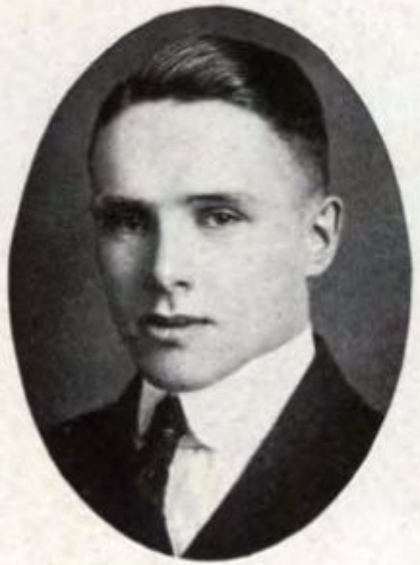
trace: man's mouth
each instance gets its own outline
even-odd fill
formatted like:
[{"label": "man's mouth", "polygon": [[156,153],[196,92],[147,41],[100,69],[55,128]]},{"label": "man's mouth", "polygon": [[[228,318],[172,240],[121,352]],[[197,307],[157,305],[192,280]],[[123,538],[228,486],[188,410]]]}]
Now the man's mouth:
[{"label": "man's mouth", "polygon": [[149,313],[141,316],[139,320],[139,326],[150,336],[158,340],[165,341],[175,341],[195,328],[197,328],[208,325],[213,323],[210,319],[203,317],[199,317],[182,314],[171,315],[169,316],[153,313]]}]

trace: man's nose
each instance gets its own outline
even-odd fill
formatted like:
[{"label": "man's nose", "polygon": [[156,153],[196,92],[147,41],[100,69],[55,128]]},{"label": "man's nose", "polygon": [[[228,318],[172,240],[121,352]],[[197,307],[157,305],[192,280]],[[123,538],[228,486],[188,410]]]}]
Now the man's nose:
[{"label": "man's nose", "polygon": [[191,256],[193,249],[193,243],[187,227],[184,222],[162,222],[158,229],[152,267],[152,275],[155,283],[162,291],[170,293],[179,288],[190,289],[192,285],[192,267]]}]

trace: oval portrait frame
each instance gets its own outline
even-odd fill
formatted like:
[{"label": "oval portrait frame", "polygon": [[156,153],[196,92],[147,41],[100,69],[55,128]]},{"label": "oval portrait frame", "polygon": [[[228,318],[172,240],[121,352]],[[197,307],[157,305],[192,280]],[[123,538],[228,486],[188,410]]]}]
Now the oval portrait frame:
[{"label": "oval portrait frame", "polygon": [[114,328],[94,260],[93,225],[88,213],[90,206],[89,177],[86,164],[90,135],[99,104],[114,85],[130,75],[138,65],[137,52],[144,58],[164,42],[188,33],[217,33],[238,39],[247,39],[290,56],[300,64],[316,87],[324,106],[331,147],[331,174],[333,190],[346,201],[346,219],[342,246],[330,271],[312,286],[312,313],[315,327],[325,336],[350,383],[383,415],[388,410],[402,364],[410,305],[410,256],[404,217],[396,179],[386,149],[368,112],[353,89],[326,55],[296,32],[261,15],[235,8],[208,7],[187,9],[161,16],[143,25],[117,42],[88,69],[67,94],[52,118],[36,155],[24,194],[15,231],[10,268],[10,294],[14,341],[27,397],[35,419],[42,432],[78,415],[100,408],[119,396],[134,373],[134,368]]}]

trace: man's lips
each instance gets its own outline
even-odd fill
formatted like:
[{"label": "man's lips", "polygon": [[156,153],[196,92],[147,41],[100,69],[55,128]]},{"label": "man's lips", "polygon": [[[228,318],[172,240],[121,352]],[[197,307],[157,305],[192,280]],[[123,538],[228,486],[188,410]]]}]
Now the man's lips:
[{"label": "man's lips", "polygon": [[152,329],[165,329],[170,330],[185,329],[194,326],[206,325],[214,323],[209,318],[192,316],[183,314],[179,314],[168,316],[154,313],[150,313],[141,316],[139,320],[139,325],[142,327]]},{"label": "man's lips", "polygon": [[210,320],[206,318],[192,316],[181,314],[166,316],[159,314],[152,313],[141,316],[140,323],[149,326],[154,326],[164,328],[182,328],[194,325],[209,324]]}]

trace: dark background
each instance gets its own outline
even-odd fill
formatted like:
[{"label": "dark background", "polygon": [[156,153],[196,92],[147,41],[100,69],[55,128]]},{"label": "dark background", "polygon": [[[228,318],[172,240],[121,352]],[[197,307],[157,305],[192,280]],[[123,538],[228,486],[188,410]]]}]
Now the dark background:
[{"label": "dark background", "polygon": [[10,298],[15,345],[26,392],[37,423],[45,426],[99,406],[115,398],[135,372],[110,318],[100,278],[96,268],[92,221],[89,215],[90,190],[86,164],[87,144],[98,105],[115,82],[129,75],[161,41],[187,33],[212,32],[255,41],[290,55],[298,61],[313,81],[324,103],[330,139],[332,190],[345,198],[346,218],[342,244],[333,268],[313,285],[313,324],[326,338],[348,378],[373,405],[384,411],[388,406],[401,365],[408,321],[410,282],[410,262],[406,231],[397,185],[385,147],[368,113],[352,88],[323,53],[293,31],[263,17],[236,9],[214,7],[187,10],[156,19],[122,39],[99,59],[72,88],[51,120],[38,151],[26,186],[16,227],[10,262]]}]

